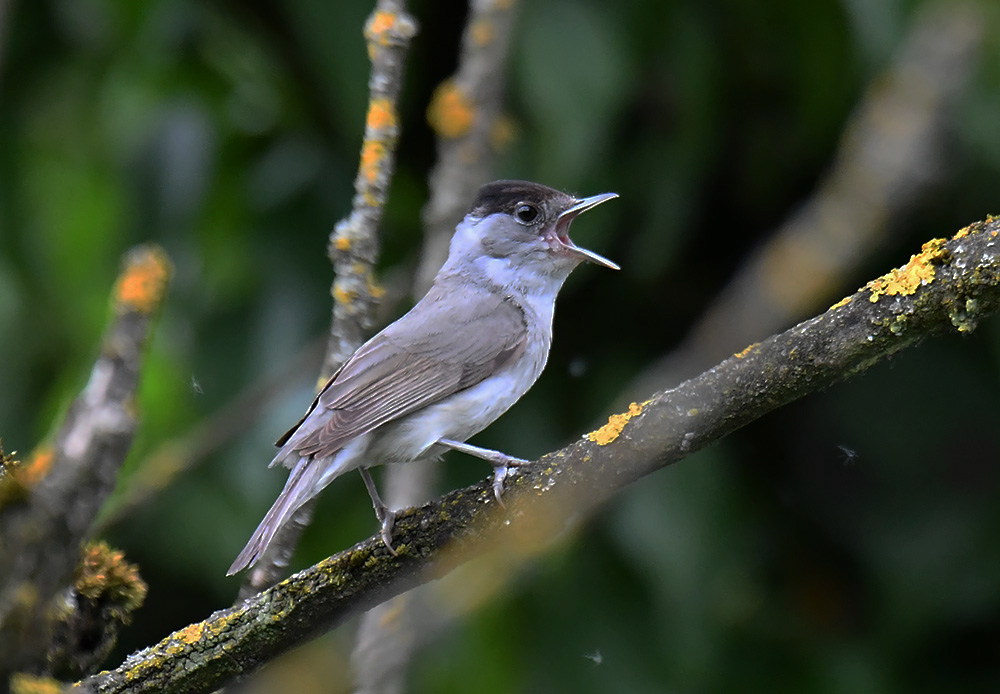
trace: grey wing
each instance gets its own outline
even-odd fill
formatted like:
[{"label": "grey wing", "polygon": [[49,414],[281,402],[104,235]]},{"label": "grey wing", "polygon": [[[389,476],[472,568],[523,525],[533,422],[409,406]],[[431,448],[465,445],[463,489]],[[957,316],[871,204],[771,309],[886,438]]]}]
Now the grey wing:
[{"label": "grey wing", "polygon": [[463,295],[461,302],[434,287],[411,311],[360,348],[323,389],[301,422],[277,442],[299,456],[325,457],[335,453],[353,438],[480,382],[505,366],[522,353],[526,344],[527,330],[523,310],[513,302],[499,295],[475,288]]}]

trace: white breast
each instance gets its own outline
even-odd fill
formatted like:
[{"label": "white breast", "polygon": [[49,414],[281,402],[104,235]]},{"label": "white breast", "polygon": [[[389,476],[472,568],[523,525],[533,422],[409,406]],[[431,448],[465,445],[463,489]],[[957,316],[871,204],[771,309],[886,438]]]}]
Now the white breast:
[{"label": "white breast", "polygon": [[372,433],[372,439],[366,455],[365,465],[411,461],[440,453],[441,449],[429,450],[441,437],[463,442],[488,426],[520,399],[535,382],[544,368],[548,355],[550,340],[550,330],[531,332],[524,352],[518,360],[503,370],[477,384],[397,421],[389,423]]}]

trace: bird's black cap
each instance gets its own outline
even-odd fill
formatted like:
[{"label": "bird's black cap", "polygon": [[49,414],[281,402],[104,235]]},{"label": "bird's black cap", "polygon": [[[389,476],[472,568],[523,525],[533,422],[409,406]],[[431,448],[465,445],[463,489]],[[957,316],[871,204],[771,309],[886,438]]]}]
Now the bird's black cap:
[{"label": "bird's black cap", "polygon": [[529,181],[517,180],[497,180],[481,186],[470,210],[471,215],[482,218],[497,213],[513,214],[519,203],[527,202],[558,212],[571,206],[576,201],[572,196],[550,187]]}]

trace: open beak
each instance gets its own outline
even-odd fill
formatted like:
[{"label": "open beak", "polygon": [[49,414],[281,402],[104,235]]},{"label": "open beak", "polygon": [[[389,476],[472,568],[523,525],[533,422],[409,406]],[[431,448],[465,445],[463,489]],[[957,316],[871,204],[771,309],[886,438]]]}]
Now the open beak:
[{"label": "open beak", "polygon": [[561,213],[557,219],[554,232],[555,238],[563,249],[580,258],[615,270],[621,269],[618,265],[596,253],[578,246],[570,238],[568,232],[571,222],[580,214],[606,201],[619,197],[617,193],[604,193],[578,200],[575,204]]}]

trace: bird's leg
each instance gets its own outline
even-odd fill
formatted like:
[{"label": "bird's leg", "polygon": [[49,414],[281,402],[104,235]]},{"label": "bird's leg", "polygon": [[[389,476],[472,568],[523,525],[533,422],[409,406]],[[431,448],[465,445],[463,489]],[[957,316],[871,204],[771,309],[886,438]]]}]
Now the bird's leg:
[{"label": "bird's leg", "polygon": [[364,467],[358,468],[373,503],[374,510],[377,518],[381,525],[381,537],[386,547],[392,555],[397,556],[397,552],[393,547],[391,541],[391,534],[395,518],[395,512],[391,509],[382,501],[368,468]]},{"label": "bird's leg", "polygon": [[493,488],[495,497],[500,505],[504,506],[501,496],[503,489],[504,482],[507,476],[509,468],[526,464],[530,461],[506,455],[499,451],[478,447],[467,443],[454,441],[449,439],[438,439],[437,444],[486,460],[493,466],[494,470]]}]

